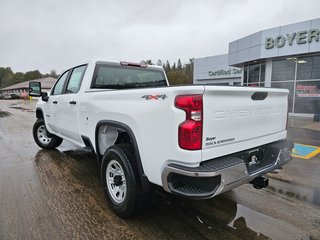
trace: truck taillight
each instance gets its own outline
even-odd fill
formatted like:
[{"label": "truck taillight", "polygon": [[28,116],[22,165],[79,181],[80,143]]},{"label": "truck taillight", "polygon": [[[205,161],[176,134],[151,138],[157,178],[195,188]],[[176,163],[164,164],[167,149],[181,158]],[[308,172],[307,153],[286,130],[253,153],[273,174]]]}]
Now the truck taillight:
[{"label": "truck taillight", "polygon": [[179,125],[178,136],[179,144],[180,148],[188,150],[198,150],[202,149],[202,139],[203,117],[203,104],[202,95],[181,95],[176,97],[175,102],[175,107],[184,110],[186,113],[186,118],[184,122]]}]

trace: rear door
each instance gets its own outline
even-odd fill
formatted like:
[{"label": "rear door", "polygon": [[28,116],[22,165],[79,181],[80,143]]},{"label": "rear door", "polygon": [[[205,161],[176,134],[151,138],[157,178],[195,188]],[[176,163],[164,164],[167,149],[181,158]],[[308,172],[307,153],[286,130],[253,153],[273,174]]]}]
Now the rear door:
[{"label": "rear door", "polygon": [[211,86],[205,86],[205,90],[203,100],[204,111],[203,134],[203,161],[211,158],[229,154],[265,144],[274,141],[279,140],[286,137],[287,103],[288,90],[267,88],[235,87]]}]

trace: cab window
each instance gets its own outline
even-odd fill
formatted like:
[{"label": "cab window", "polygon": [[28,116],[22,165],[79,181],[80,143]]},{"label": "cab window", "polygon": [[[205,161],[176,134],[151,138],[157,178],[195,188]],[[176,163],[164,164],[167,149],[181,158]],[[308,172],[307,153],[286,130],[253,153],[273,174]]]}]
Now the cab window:
[{"label": "cab window", "polygon": [[56,83],[52,92],[52,95],[58,95],[63,93],[65,83],[67,79],[69,72],[70,71],[66,71],[66,72],[62,74]]},{"label": "cab window", "polygon": [[88,66],[84,65],[82,66],[81,66],[74,68],[68,82],[66,90],[66,93],[76,93],[79,91],[83,77],[87,67]]}]

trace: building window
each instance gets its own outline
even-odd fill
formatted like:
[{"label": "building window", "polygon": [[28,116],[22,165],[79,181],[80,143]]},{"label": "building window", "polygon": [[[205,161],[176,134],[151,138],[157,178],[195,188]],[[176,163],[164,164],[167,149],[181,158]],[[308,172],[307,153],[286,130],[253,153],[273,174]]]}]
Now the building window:
[{"label": "building window", "polygon": [[273,60],[272,65],[271,83],[271,87],[281,88],[285,88],[290,91],[289,96],[289,112],[296,113],[312,114],[319,113],[320,111],[320,56],[316,55],[312,56],[290,57],[285,59],[277,60]]},{"label": "building window", "polygon": [[272,63],[272,75],[271,80],[274,81],[283,81],[294,80],[295,78],[295,74],[296,58],[285,58],[287,59],[278,60],[274,60]]},{"label": "building window", "polygon": [[247,86],[248,80],[248,76],[249,66],[247,65],[248,66],[244,66],[244,82],[243,80],[245,86],[246,84]]},{"label": "building window", "polygon": [[261,65],[260,72],[261,70],[260,75],[260,85],[262,82],[263,86],[265,81],[265,76],[266,64],[265,63],[261,63]]},{"label": "building window", "polygon": [[320,56],[311,56],[309,57],[302,57],[298,58],[297,63],[297,80],[305,80],[316,79],[320,79]]},{"label": "building window", "polygon": [[259,64],[249,65],[249,76],[248,83],[259,83],[260,69],[260,62]]},{"label": "building window", "polygon": [[276,88],[280,88],[287,89],[289,90],[288,101],[288,111],[291,112],[293,111],[293,103],[294,99],[293,95],[294,91],[294,82],[271,82],[271,87]]},{"label": "building window", "polygon": [[265,76],[265,63],[263,62],[257,63],[257,61],[255,61],[255,62],[247,64],[244,67],[244,78],[243,85],[246,86],[252,86],[256,87],[260,86],[264,86]]},{"label": "building window", "polygon": [[299,113],[305,113],[309,114],[320,113],[320,81],[297,81],[296,84],[295,95],[295,99],[294,112]]}]

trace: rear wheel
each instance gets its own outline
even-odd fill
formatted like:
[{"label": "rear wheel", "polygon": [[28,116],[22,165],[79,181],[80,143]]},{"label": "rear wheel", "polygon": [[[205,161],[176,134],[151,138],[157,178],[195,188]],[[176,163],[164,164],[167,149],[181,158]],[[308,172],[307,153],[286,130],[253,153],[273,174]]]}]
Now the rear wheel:
[{"label": "rear wheel", "polygon": [[134,215],[140,210],[142,202],[142,196],[141,185],[138,171],[136,166],[131,144],[117,144],[117,145],[110,147],[106,152],[103,157],[101,168],[101,176],[106,198],[107,198],[110,207],[120,218],[128,218]]},{"label": "rear wheel", "polygon": [[55,135],[49,133],[46,128],[45,125],[45,123],[43,119],[36,119],[38,120],[34,123],[33,130],[33,136],[35,141],[39,147],[46,149],[54,149],[57,147],[62,143],[63,139]]}]

